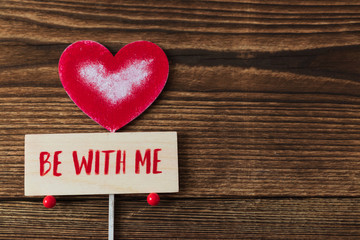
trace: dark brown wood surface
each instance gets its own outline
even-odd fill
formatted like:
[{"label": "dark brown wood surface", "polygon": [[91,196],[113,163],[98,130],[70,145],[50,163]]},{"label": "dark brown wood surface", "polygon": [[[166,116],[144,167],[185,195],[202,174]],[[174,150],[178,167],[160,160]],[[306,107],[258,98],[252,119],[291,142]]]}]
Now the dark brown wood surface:
[{"label": "dark brown wood surface", "polygon": [[180,194],[161,194],[161,205],[152,208],[146,204],[146,194],[116,196],[115,234],[117,239],[145,238],[241,239],[360,239],[360,2],[356,0],[348,1],[327,0],[311,1],[287,0],[167,1],[74,1],[0,1],[0,239],[107,239],[107,196],[59,197],[57,206],[50,211],[42,206],[42,199],[24,197],[23,189],[24,159],[24,135],[32,133],[70,133],[107,132],[77,108],[64,91],[58,77],[57,64],[61,53],[70,43],[87,38],[102,43],[114,54],[127,43],[138,40],[149,40],[161,46],[168,56],[170,63],[170,75],[167,85],[157,101],[142,115],[120,131],[179,131]]}]

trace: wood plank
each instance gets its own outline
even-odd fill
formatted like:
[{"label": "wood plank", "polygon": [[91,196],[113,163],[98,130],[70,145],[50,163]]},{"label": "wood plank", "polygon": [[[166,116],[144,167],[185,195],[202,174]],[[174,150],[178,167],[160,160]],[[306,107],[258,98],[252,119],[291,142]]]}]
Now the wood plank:
[{"label": "wood plank", "polygon": [[300,1],[291,3],[274,1],[265,3],[257,1],[244,1],[240,2],[228,1],[199,1],[193,2],[171,1],[158,1],[150,0],[139,3],[135,1],[124,1],[120,3],[115,3],[92,1],[83,2],[73,1],[46,2],[32,1],[4,1],[0,12],[1,36],[2,40],[13,39],[34,43],[70,43],[80,39],[91,39],[104,43],[114,42],[123,44],[142,39],[153,41],[165,48],[181,48],[223,50],[227,51],[245,49],[259,50],[259,46],[268,51],[275,51],[287,49],[307,49],[317,47],[329,47],[343,45],[351,46],[360,44],[359,31],[359,13],[360,5],[354,1],[328,2],[309,1],[305,4]]},{"label": "wood plank", "polygon": [[203,238],[218,239],[334,239],[358,239],[360,234],[359,227],[359,198],[335,199],[219,199],[176,200],[170,199],[162,202],[158,208],[140,207],[138,203],[133,201],[118,201],[116,213],[120,217],[120,221],[115,221],[116,236],[127,239],[136,239],[149,237],[158,239],[162,238],[199,239]]},{"label": "wood plank", "polygon": [[[232,52],[210,51],[186,49],[165,49],[170,62],[170,77],[164,91],[226,91],[292,93],[313,93],[334,95],[336,94],[357,96],[359,85],[357,81],[360,75],[358,68],[360,61],[357,57],[360,53],[360,46],[339,46],[331,48],[319,48],[310,50],[269,52],[237,51]],[[57,63],[62,51],[66,48],[67,44],[40,46],[29,44],[8,41],[0,43],[0,68],[7,70],[1,71],[2,87],[16,87],[20,86],[27,87],[55,87],[62,88],[58,74]],[[113,53],[120,49],[122,45],[113,46],[109,44],[105,46],[115,49]],[[226,79],[226,84],[220,79]],[[9,54],[14,56],[9,59]]]},{"label": "wood plank", "polygon": [[[197,239],[201,238],[220,239],[337,239],[358,239],[360,235],[359,220],[360,198],[329,198],[321,199],[317,198],[295,199],[290,198],[278,199],[181,199],[183,200],[163,197],[159,206],[151,207],[146,204],[145,196],[131,197],[116,195],[115,234],[115,239],[176,238]],[[2,239],[23,239],[24,237],[38,239],[50,238],[55,239],[107,239],[107,198],[95,200],[80,199],[76,201],[59,198],[57,206],[51,210],[46,209],[41,206],[41,199],[25,199],[18,201],[0,201],[0,234]]]},{"label": "wood plank", "polygon": [[108,205],[106,196],[101,199],[94,200],[81,198],[77,201],[70,201],[66,198],[57,198],[57,206],[50,210],[42,206],[42,199],[29,199],[18,201],[13,201],[16,199],[11,199],[4,201],[0,201],[0,233],[1,239],[81,239],[107,239],[107,209]]}]

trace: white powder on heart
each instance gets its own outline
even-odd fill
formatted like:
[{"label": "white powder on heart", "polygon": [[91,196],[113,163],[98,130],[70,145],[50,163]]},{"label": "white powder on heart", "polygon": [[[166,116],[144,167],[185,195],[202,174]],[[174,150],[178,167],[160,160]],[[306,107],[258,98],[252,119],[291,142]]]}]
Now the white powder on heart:
[{"label": "white powder on heart", "polygon": [[131,94],[133,89],[141,85],[147,78],[151,73],[151,69],[150,66],[154,59],[148,59],[146,60],[135,60],[120,68],[119,71],[112,73],[108,73],[107,69],[102,64],[98,63],[89,63],[85,64],[80,68],[79,73],[82,79],[86,82],[94,87],[97,91],[101,93],[110,104],[115,104],[125,98]]}]

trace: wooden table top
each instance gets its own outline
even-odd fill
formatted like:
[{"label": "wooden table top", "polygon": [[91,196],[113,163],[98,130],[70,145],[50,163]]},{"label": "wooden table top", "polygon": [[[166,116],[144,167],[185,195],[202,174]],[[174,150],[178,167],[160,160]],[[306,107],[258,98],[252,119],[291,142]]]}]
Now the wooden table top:
[{"label": "wooden table top", "polygon": [[163,93],[147,111],[120,131],[178,131],[179,141],[180,192],[176,194],[161,194],[161,204],[156,207],[147,206],[145,194],[116,195],[115,239],[173,238],[212,239],[360,239],[360,13],[360,4],[358,0],[340,1],[327,0],[315,1],[286,0],[148,1],[74,1],[2,0],[0,6],[0,239],[107,239],[108,195],[57,197],[58,205],[52,211],[42,207],[42,197],[24,197],[24,135],[36,133],[72,133],[107,132],[82,112],[68,97],[59,80],[57,68],[59,57],[66,47],[77,40],[90,39],[102,43],[114,54],[125,44],[138,40],[152,41],[163,48],[170,60],[170,75]]}]

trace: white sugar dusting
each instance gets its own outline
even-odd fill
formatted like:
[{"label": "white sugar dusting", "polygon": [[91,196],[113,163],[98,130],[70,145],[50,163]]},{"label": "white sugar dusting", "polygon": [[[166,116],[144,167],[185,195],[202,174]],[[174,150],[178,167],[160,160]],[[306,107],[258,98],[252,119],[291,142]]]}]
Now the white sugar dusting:
[{"label": "white sugar dusting", "polygon": [[81,67],[79,71],[81,78],[89,84],[90,84],[99,91],[110,104],[115,104],[128,96],[132,93],[134,87],[140,86],[147,78],[151,74],[151,70],[150,66],[154,59],[148,59],[146,60],[137,60],[130,62],[118,71],[113,73],[108,73],[107,69],[103,65],[99,63],[89,63],[85,64]]}]

